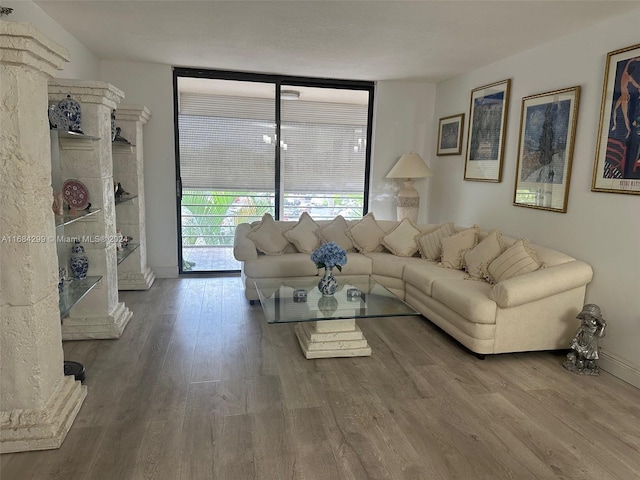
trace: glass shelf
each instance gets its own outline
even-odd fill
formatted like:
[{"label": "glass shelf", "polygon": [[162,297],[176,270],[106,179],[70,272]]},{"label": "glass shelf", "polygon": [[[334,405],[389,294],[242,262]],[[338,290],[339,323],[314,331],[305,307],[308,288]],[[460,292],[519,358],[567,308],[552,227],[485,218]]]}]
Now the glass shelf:
[{"label": "glass shelf", "polygon": [[115,147],[135,147],[136,145],[131,143],[127,141],[115,140],[116,141],[112,141],[112,146]]},{"label": "glass shelf", "polygon": [[58,131],[58,137],[63,138],[83,139],[88,140],[98,140],[101,138],[93,136],[71,131]]},{"label": "glass shelf", "polygon": [[102,276],[89,276],[84,279],[74,279],[66,280],[62,291],[59,295],[59,300],[60,318],[63,319],[68,316],[70,311],[89,291],[95,287],[102,278]]},{"label": "glass shelf", "polygon": [[124,247],[120,249],[117,253],[117,262],[118,266],[120,264],[140,246],[141,245],[137,244],[129,243],[127,247]]},{"label": "glass shelf", "polygon": [[132,200],[138,197],[138,195],[135,195],[125,194],[119,197],[115,197],[115,202],[116,206],[118,204],[127,202]]},{"label": "glass shelf", "polygon": [[59,215],[55,215],[55,224],[56,228],[73,223],[81,219],[92,215],[101,211],[101,209],[90,209],[88,210],[80,210],[74,215],[69,214]]}]

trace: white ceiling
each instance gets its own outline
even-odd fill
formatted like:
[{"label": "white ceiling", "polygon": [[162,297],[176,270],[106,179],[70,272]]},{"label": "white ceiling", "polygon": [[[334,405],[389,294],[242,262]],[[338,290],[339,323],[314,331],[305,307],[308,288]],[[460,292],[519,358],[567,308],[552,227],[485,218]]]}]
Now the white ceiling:
[{"label": "white ceiling", "polygon": [[510,56],[578,30],[612,16],[617,16],[640,6],[637,1],[571,1],[517,0],[489,1],[427,0],[417,1],[385,0],[333,1],[299,0],[282,1],[142,0],[117,1],[113,0],[35,0],[40,7],[102,60],[120,60],[159,63],[177,66],[357,80],[420,79],[436,82]]}]

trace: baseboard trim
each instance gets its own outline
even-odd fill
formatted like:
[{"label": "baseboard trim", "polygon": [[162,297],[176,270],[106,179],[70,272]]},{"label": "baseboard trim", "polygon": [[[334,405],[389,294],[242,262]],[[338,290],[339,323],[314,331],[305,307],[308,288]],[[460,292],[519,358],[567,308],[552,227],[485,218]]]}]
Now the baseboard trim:
[{"label": "baseboard trim", "polygon": [[149,266],[155,273],[157,278],[178,278],[179,276],[177,264],[173,266]]},{"label": "baseboard trim", "polygon": [[599,366],[604,370],[639,389],[640,387],[640,367],[629,363],[627,360],[617,356],[601,348],[600,353]]}]

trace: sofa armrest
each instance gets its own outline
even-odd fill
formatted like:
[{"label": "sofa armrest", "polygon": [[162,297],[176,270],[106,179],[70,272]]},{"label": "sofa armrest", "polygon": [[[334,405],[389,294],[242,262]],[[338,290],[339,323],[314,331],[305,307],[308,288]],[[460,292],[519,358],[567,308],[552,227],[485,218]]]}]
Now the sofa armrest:
[{"label": "sofa armrest", "polygon": [[593,274],[591,266],[581,261],[572,261],[537,270],[537,271],[514,277],[498,283],[492,288],[491,297],[497,304],[501,308],[513,307],[541,299],[586,285],[591,281]]},{"label": "sofa armrest", "polygon": [[251,229],[251,225],[248,223],[243,223],[236,226],[234,240],[234,249],[233,251],[235,259],[239,261],[245,261],[258,258],[258,253],[254,242],[246,235]]}]

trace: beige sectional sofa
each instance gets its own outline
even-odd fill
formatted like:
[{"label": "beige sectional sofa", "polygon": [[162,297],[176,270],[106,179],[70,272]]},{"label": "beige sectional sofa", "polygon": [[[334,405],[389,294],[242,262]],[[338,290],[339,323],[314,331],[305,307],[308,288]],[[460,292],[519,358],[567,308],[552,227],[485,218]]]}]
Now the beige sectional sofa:
[{"label": "beige sectional sofa", "polygon": [[234,257],[242,263],[242,275],[246,298],[253,302],[259,299],[253,282],[260,279],[314,277],[320,274],[309,257],[312,250],[323,241],[334,241],[347,250],[348,262],[338,274],[373,278],[402,298],[427,318],[472,351],[479,355],[523,351],[566,349],[579,323],[576,317],[583,306],[586,286],[591,280],[593,272],[589,265],[561,252],[493,231],[489,232],[478,227],[460,227],[450,223],[439,225],[414,225],[407,221],[378,221],[370,214],[357,221],[346,221],[341,217],[328,221],[314,221],[304,214],[299,221],[276,221],[267,215],[259,222],[238,225],[234,245]]}]

